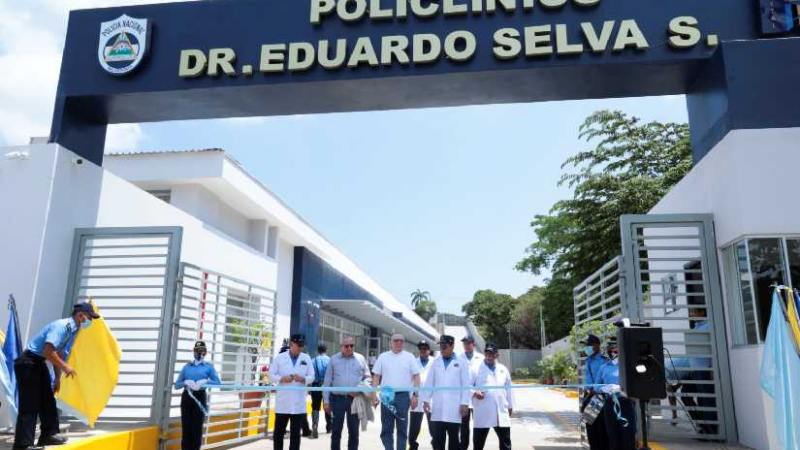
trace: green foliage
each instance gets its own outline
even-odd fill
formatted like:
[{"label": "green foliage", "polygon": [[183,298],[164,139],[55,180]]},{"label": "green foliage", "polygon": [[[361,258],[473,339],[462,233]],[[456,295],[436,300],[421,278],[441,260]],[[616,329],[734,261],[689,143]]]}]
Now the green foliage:
[{"label": "green foliage", "polygon": [[534,378],[532,374],[532,370],[529,368],[518,368],[513,371],[512,375],[513,379],[517,380],[522,379],[529,379]]},{"label": "green foliage", "polygon": [[462,310],[466,315],[468,320],[474,322],[487,342],[493,342],[502,347],[510,348],[508,328],[511,321],[511,316],[516,304],[516,299],[508,294],[503,294],[490,290],[479,290],[473,295],[473,300],[463,305]]},{"label": "green foliage", "polygon": [[545,358],[538,362],[535,369],[542,380],[553,380],[557,383],[575,383],[577,380],[577,365],[573,357],[568,350],[564,350],[553,355]]},{"label": "green foliage", "polygon": [[577,355],[585,347],[579,343],[584,340],[591,334],[598,336],[601,340],[601,342],[605,342],[608,337],[616,335],[616,328],[611,322],[604,325],[602,321],[597,320],[586,323],[579,326],[575,324],[570,333],[570,340],[572,344],[572,354]]},{"label": "green foliage", "polygon": [[426,301],[431,301],[431,294],[427,291],[423,291],[419,289],[411,293],[411,304],[415,309],[421,302]]},{"label": "green foliage", "polygon": [[255,358],[260,354],[268,353],[272,346],[273,334],[269,332],[265,322],[253,319],[230,318],[226,327],[226,331],[230,336],[230,341],[243,347]]},{"label": "green foliage", "polygon": [[526,293],[516,299],[516,304],[511,314],[511,320],[512,338],[515,344],[524,348],[537,349],[541,348],[541,335],[540,318],[544,296],[540,287],[533,287]]},{"label": "green foliage", "polygon": [[558,339],[568,334],[573,323],[572,288],[620,253],[620,230],[619,217],[624,214],[645,214],[692,168],[691,150],[688,125],[656,122],[644,123],[619,111],[602,110],[591,114],[579,128],[579,138],[596,144],[593,149],[578,152],[561,166],[570,170],[561,177],[560,184],[573,188],[573,198],[556,202],[547,215],[536,215],[531,224],[537,240],[526,249],[527,256],[517,264],[516,269],[539,275],[544,270],[551,270],[552,276],[543,288],[545,319],[549,341]]},{"label": "green foliage", "polygon": [[428,321],[436,315],[437,311],[437,306],[435,302],[430,300],[423,300],[418,302],[414,309],[415,312],[426,321]]}]

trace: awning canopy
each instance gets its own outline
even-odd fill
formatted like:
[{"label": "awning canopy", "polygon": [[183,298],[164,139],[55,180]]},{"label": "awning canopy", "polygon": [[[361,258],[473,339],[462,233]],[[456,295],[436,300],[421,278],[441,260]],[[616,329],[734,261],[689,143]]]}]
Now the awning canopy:
[{"label": "awning canopy", "polygon": [[421,340],[435,340],[435,336],[431,336],[416,327],[403,317],[402,313],[394,312],[367,300],[351,299],[322,299],[321,304],[321,309],[379,329],[386,334],[398,333],[403,334],[407,342],[417,342]]}]

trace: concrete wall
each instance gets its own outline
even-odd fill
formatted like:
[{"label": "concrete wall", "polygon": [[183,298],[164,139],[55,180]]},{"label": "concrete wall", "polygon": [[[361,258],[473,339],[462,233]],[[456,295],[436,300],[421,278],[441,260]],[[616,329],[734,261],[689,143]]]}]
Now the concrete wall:
[{"label": "concrete wall", "polygon": [[[720,251],[739,238],[752,235],[791,235],[800,233],[800,211],[797,207],[797,182],[800,165],[800,128],[784,129],[742,130],[732,131],[652,210],[651,214],[692,213],[714,213],[719,266],[724,267]],[[760,390],[759,371],[763,350],[762,346],[732,347],[729,295],[725,290],[725,271],[721,274],[730,352],[730,362],[736,415],[740,442],[758,450],[777,449],[772,416],[773,401]]]},{"label": "concrete wall", "polygon": [[530,368],[536,363],[542,359],[542,353],[540,350],[518,349],[509,350],[505,349],[501,349],[499,352],[499,361],[511,370],[512,372],[517,369]]},{"label": "concrete wall", "polygon": [[542,350],[542,357],[548,357],[565,350],[570,350],[572,346],[572,342],[569,336],[568,336],[556,341],[551,343],[545,346]]}]

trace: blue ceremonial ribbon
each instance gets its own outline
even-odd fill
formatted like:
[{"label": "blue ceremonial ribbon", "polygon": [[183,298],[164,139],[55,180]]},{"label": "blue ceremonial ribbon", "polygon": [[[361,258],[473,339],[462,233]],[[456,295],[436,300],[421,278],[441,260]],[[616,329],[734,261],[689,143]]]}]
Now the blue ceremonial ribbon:
[{"label": "blue ceremonial ribbon", "polygon": [[621,406],[619,400],[619,395],[615,393],[611,395],[614,403],[613,408],[619,422],[621,422],[623,427],[628,427],[628,420],[622,416],[621,411]]},{"label": "blue ceremonial ribbon", "polygon": [[399,417],[397,411],[394,401],[395,399],[395,391],[392,387],[388,386],[380,387],[379,399],[382,405],[386,407],[394,416],[401,420],[404,420],[404,418]]},{"label": "blue ceremonial ribbon", "polygon": [[514,389],[512,390],[545,389],[561,388],[566,389],[593,389],[598,390],[608,385],[601,384],[529,385],[493,386],[449,386],[431,387],[427,386],[391,387],[387,386],[377,387],[360,386],[344,387],[327,387],[284,385],[268,386],[225,384],[205,385],[206,390],[213,389],[261,392],[293,391],[343,393],[371,393],[389,389],[396,393],[400,392],[433,391],[457,391],[468,390],[481,391]]},{"label": "blue ceremonial ribbon", "polygon": [[[600,390],[605,384],[530,385],[492,386],[444,386],[438,387],[422,386],[416,387],[412,386],[395,388],[390,386],[374,387],[361,386],[345,387],[324,387],[287,385],[283,386],[266,386],[223,384],[217,385],[205,385],[206,390],[214,389],[234,391],[264,392],[293,391],[343,393],[369,393],[378,392],[380,401],[393,414],[397,417],[397,412],[394,402],[396,392],[439,391],[453,391],[470,390],[481,391],[513,389],[517,390],[562,388],[567,389],[591,389]],[[187,393],[205,416],[209,415],[208,409],[194,396],[191,389],[186,388]],[[627,427],[628,422],[622,415],[616,393],[613,397],[615,411],[619,420]]]},{"label": "blue ceremonial ribbon", "polygon": [[202,414],[206,417],[210,415],[207,409],[193,394],[191,389],[185,388],[187,389],[185,389],[189,396],[196,404],[200,410]]}]

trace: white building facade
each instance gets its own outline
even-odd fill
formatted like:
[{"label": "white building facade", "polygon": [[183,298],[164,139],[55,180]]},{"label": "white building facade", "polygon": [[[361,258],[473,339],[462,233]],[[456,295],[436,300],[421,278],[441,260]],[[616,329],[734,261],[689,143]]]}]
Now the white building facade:
[{"label": "white building facade", "polygon": [[[309,353],[315,354],[317,343],[325,343],[336,353],[342,335],[355,335],[360,353],[385,351],[392,332],[403,333],[410,347],[420,340],[437,338],[436,330],[388,292],[221,149],[107,155],[102,168],[53,143],[0,149],[0,237],[4,256],[0,261],[0,294],[16,297],[22,337],[25,342],[46,324],[61,317],[75,301],[94,300],[122,345],[123,355],[120,384],[105,414],[118,420],[167,423],[176,412],[177,397],[152,388],[173,378],[175,370],[190,357],[191,342],[198,339],[209,340],[213,361],[229,383],[259,384],[272,357],[292,333],[306,333]],[[219,411],[259,410],[233,394],[216,396]],[[158,411],[158,402],[166,402],[166,420]],[[8,311],[0,309],[0,323],[6,324]]]}]

